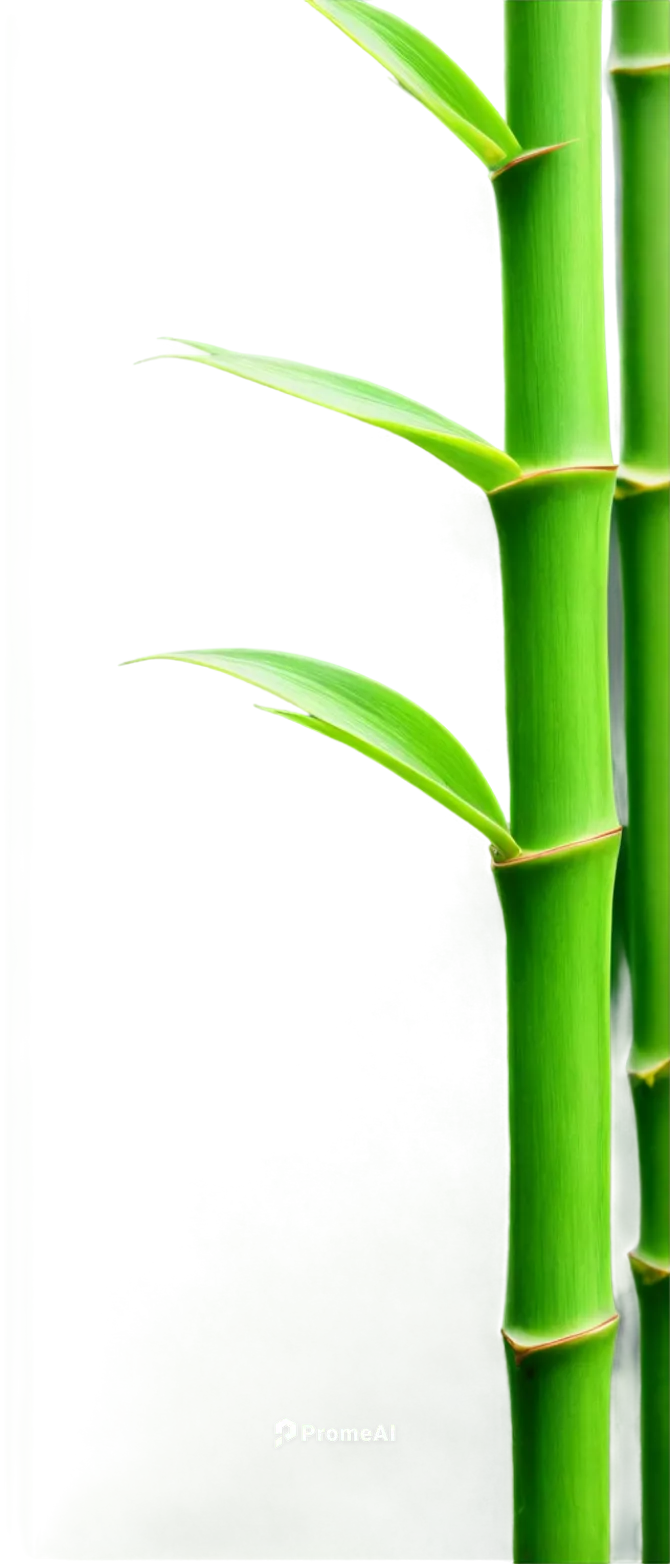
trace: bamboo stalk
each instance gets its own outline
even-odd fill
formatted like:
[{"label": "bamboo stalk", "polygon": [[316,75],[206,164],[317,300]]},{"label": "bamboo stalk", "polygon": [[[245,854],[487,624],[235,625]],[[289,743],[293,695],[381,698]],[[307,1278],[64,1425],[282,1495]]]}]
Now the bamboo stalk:
[{"label": "bamboo stalk", "polygon": [[617,1320],[611,1287],[610,1214],[609,974],[612,897],[620,835],[612,786],[607,655],[608,544],[614,477],[609,437],[602,264],[600,0],[506,0],[507,124],[451,60],[412,28],[355,0],[309,0],[376,58],[482,158],[494,182],[501,234],[506,390],[506,452],[395,392],[303,365],[253,357],[197,342],[184,343],[198,361],[370,422],[413,441],[487,489],[498,532],[502,573],[511,797],[510,829],[479,770],[447,731],[404,699],[348,671],[283,654],[224,649],[172,654],[248,680],[303,709],[291,719],[357,748],[405,777],[487,832],[496,852],[495,874],[507,931],[511,1172],[508,1282],[503,1334],[510,1378],[514,1456],[515,1559],[535,1564],[603,1564],[609,1553],[609,1384]]},{"label": "bamboo stalk", "polygon": [[620,316],[623,422],[623,450],[615,513],[619,540],[623,594],[626,746],[629,811],[626,922],[633,1001],[633,1042],[629,1070],[637,1124],[641,1194],[640,1241],[631,1258],[640,1312],[643,1561],[660,1564],[670,1557],[669,1496],[669,1377],[668,1348],[670,1271],[668,1191],[668,1063],[670,1030],[668,954],[670,927],[668,875],[670,783],[668,728],[669,600],[670,338],[670,134],[669,117],[670,5],[667,0],[616,0],[613,9],[612,77],[616,115],[619,190]]},{"label": "bamboo stalk", "polygon": [[493,176],[501,231],[506,387],[506,449],[530,475],[490,496],[499,536],[503,586],[512,833],[525,849],[517,860],[495,871],[507,933],[511,1172],[508,1280],[504,1328],[511,1394],[514,1459],[515,1559],[531,1561],[603,1561],[609,1554],[609,1382],[617,1322],[611,1286],[610,1224],[609,956],[612,894],[619,839],[611,775],[606,620],[609,520],[613,483],[605,357],[600,186],[601,6],[591,0],[508,0],[506,7],[507,118],[524,148],[550,148],[541,156],[514,161]]}]

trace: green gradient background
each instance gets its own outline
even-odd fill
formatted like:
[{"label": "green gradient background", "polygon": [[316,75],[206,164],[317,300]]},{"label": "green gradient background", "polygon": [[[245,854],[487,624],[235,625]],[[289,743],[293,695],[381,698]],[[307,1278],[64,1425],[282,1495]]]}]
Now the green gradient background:
[{"label": "green gradient background", "polygon": [[[245,641],[332,652],[426,694],[476,747],[502,731],[494,636],[465,634],[433,536],[445,480],[352,430],[249,389],[190,374],[149,374],[129,362],[155,335],[189,330],[266,343],[374,376],[460,414],[495,396],[495,283],[479,253],[464,249],[458,210],[472,165],[305,11],[269,9],[24,9],[20,76],[19,229],[27,280],[34,493],[30,575],[39,831],[31,888],[31,1037],[41,1090],[41,1540],[44,1562],[182,1558],[353,1561],[504,1559],[507,1542],[507,1431],[498,1325],[504,1245],[503,1053],[499,917],[478,854],[457,850],[457,837],[389,780],[249,712],[246,695],[208,679],[140,679],[115,672],[112,660],[153,645]],[[398,1422],[397,1447],[271,1450],[271,1421],[286,1414],[322,1422]],[[495,12],[472,0],[466,8],[442,8],[449,36],[496,89]]]}]

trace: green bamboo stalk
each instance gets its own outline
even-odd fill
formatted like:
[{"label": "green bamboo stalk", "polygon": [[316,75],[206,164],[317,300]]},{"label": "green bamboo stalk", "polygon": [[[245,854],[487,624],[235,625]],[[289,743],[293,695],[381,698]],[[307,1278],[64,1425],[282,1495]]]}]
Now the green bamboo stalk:
[{"label": "green bamboo stalk", "polygon": [[607,655],[608,544],[614,477],[609,437],[602,266],[600,0],[506,0],[507,124],[448,56],[406,24],[357,0],[309,1],[397,76],[399,81],[481,158],[493,178],[501,233],[506,391],[506,452],[422,406],[383,388],[293,363],[251,357],[198,342],[183,343],[198,362],[323,405],[411,440],[487,490],[497,528],[502,572],[511,799],[510,828],[482,775],[447,730],[403,698],[345,670],[285,654],[222,649],[172,654],[258,685],[301,709],[292,719],[374,758],[485,832],[494,848],[494,869],[507,931],[511,1174],[508,1282],[503,1332],[510,1379],[514,1457],[515,1558],[534,1564],[603,1564],[609,1553],[609,1383],[617,1320],[611,1287],[610,1216],[609,974],[612,897],[620,835],[612,786]]},{"label": "green bamboo stalk", "polygon": [[670,6],[667,0],[614,0],[611,70],[614,92],[619,191],[620,315],[623,428],[622,462],[615,506],[623,591],[626,753],[628,788],[628,868],[626,898],[627,946],[633,997],[633,1041],[629,1071],[637,1124],[641,1195],[640,1241],[630,1257],[638,1296],[640,1319],[643,1561],[661,1564],[670,1557],[669,1494],[669,1364],[670,1224],[668,1202],[668,1058],[670,1051],[669,979],[670,905],[668,878],[670,779],[668,724],[670,473]]},{"label": "green bamboo stalk", "polygon": [[513,161],[494,176],[501,233],[506,387],[506,449],[530,476],[490,496],[500,542],[504,608],[512,832],[525,851],[496,873],[507,933],[511,1169],[509,1259],[504,1331],[511,1391],[514,1458],[515,1559],[531,1561],[603,1561],[609,1556],[609,1388],[616,1324],[610,1260],[609,956],[612,894],[619,839],[611,776],[606,619],[609,521],[613,482],[605,356],[600,182],[601,6],[591,0],[508,0],[506,7],[507,118],[524,148],[555,148],[540,156]]}]

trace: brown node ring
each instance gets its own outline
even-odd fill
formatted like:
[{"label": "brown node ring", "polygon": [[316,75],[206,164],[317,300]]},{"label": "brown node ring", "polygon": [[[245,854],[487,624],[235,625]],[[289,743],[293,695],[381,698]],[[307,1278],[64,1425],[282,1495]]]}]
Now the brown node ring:
[{"label": "brown node ring", "polygon": [[533,160],[575,144],[579,138],[572,139],[551,145],[524,151],[491,171],[489,176],[493,182],[509,170],[523,163]]},{"label": "brown node ring", "polygon": [[497,870],[507,869],[516,866],[588,846],[611,837],[620,836],[623,828],[618,826],[588,837],[583,838],[528,852],[521,851],[518,855],[505,859],[493,860],[493,867]]},{"label": "brown node ring", "polygon": [[617,1326],[619,1321],[619,1313],[615,1313],[596,1324],[579,1331],[573,1332],[561,1337],[543,1340],[529,1344],[523,1344],[517,1341],[503,1328],[501,1332],[504,1339],[513,1351],[516,1365],[520,1364],[524,1359],[533,1354],[582,1342],[612,1326]]}]

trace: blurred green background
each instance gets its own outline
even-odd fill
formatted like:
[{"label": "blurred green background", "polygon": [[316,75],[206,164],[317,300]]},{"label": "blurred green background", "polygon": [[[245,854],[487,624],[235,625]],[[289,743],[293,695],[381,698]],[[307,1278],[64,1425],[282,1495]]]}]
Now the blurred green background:
[{"label": "blurred green background", "polygon": [[[30,668],[34,718],[34,848],[30,887],[31,1045],[39,1093],[39,1541],[43,1564],[200,1558],[253,1561],[497,1561],[506,1557],[509,1504],[506,1396],[498,1333],[504,1282],[504,1096],[500,918],[483,858],[387,778],[249,712],[246,695],[205,678],[138,679],[113,664],[149,646],[245,641],[337,655],[423,694],[492,760],[503,725],[503,692],[496,682],[496,597],[484,520],[474,552],[462,527],[468,500],[414,459],[244,385],[132,368],[133,355],[162,333],[216,333],[365,373],[492,428],[495,423],[495,276],[458,212],[473,183],[472,163],[306,11],[273,4],[261,9],[21,9],[14,38],[17,125],[13,183],[30,417]],[[418,8],[499,91],[496,6],[471,1]],[[283,1415],[325,1423],[397,1422],[395,1447],[272,1448],[271,1423]],[[617,1463],[619,1557],[633,1549],[634,1468],[628,1446]],[[630,1351],[618,1368],[618,1427],[633,1430]]]}]

